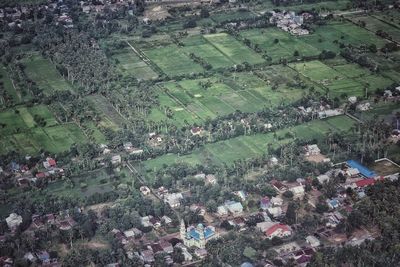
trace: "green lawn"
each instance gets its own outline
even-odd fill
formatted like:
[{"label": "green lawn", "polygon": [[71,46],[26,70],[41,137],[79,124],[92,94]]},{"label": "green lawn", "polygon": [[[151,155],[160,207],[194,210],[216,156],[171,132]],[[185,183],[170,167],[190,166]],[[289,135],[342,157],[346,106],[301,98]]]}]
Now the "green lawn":
[{"label": "green lawn", "polygon": [[387,33],[392,37],[394,41],[400,42],[400,32],[399,28],[394,27],[391,25],[378,19],[377,17],[371,16],[355,16],[351,18],[352,21],[356,23],[364,22],[365,24],[365,28],[373,32],[375,32],[379,30],[383,31]]}]

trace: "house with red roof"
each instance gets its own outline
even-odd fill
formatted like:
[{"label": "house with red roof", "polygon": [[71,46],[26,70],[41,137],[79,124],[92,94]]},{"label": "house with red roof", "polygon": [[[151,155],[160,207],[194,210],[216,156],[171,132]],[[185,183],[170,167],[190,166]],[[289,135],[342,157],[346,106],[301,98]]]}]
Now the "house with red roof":
[{"label": "house with red roof", "polygon": [[372,185],[377,181],[373,178],[368,178],[370,179],[363,179],[355,182],[354,184],[355,186],[353,187],[361,188]]},{"label": "house with red roof", "polygon": [[43,166],[47,169],[51,168],[56,167],[56,161],[52,158],[49,157],[45,159],[47,160],[43,162]]},{"label": "house with red roof", "polygon": [[265,230],[265,235],[266,235],[268,239],[272,239],[273,237],[277,237],[282,238],[290,236],[292,233],[292,232],[291,228],[287,225],[279,223],[278,223],[271,226]]}]

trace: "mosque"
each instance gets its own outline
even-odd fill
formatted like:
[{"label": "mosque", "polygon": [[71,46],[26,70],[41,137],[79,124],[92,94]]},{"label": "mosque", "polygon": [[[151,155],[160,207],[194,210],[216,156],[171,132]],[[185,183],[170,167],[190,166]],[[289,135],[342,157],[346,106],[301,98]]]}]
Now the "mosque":
[{"label": "mosque", "polygon": [[205,248],[206,243],[210,240],[219,236],[216,232],[215,228],[212,226],[206,226],[205,228],[203,224],[198,224],[197,227],[191,226],[187,228],[186,228],[185,224],[183,220],[181,220],[180,232],[180,236],[185,246],[190,247]]}]

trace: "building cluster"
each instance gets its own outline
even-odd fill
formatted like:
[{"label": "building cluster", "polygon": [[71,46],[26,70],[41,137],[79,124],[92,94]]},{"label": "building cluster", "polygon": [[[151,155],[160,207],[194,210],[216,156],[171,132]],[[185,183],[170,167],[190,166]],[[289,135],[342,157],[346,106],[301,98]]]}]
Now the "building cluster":
[{"label": "building cluster", "polygon": [[3,9],[0,9],[0,22],[7,25],[9,29],[13,29],[17,27],[21,28],[23,22],[32,22],[38,13],[47,14],[51,14],[53,21],[56,25],[61,25],[65,28],[73,28],[74,26],[73,21],[70,15],[70,11],[68,6],[64,4],[62,0],[58,1],[49,1],[43,4],[33,6],[29,5],[25,5],[13,7],[7,7]]},{"label": "building cluster", "polygon": [[309,31],[303,27],[303,25],[304,21],[309,19],[312,18],[312,15],[308,13],[304,13],[300,15],[296,15],[295,12],[291,11],[286,12],[286,11],[279,12],[271,11],[271,14],[270,23],[275,25],[279,28],[294,35],[300,36],[303,35],[308,35]]},{"label": "building cluster", "polygon": [[8,183],[11,183],[18,187],[22,187],[41,186],[41,184],[51,182],[64,176],[64,169],[57,166],[56,160],[50,157],[48,157],[45,159],[34,163],[28,155],[25,159],[24,163],[20,163],[16,160],[11,161],[11,163],[6,166],[0,166],[0,177],[7,178]]}]

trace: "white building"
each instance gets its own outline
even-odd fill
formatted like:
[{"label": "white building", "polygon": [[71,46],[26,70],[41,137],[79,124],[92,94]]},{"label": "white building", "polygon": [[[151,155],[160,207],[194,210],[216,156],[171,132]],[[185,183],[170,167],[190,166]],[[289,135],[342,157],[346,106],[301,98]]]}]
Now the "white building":
[{"label": "white building", "polygon": [[183,195],[180,193],[169,193],[164,196],[164,201],[169,204],[171,208],[175,208],[179,207],[181,203],[179,202],[183,199]]},{"label": "white building", "polygon": [[320,241],[315,237],[310,235],[306,237],[306,241],[310,246],[314,248],[320,246]]},{"label": "white building", "polygon": [[303,199],[303,198],[305,194],[304,186],[302,185],[298,185],[300,186],[296,186],[289,189],[293,194],[293,199]]},{"label": "white building", "polygon": [[23,220],[22,221],[22,216],[19,215],[15,213],[11,213],[6,219],[6,222],[10,230],[12,231],[16,230],[17,227],[21,224]]}]

